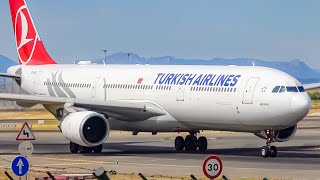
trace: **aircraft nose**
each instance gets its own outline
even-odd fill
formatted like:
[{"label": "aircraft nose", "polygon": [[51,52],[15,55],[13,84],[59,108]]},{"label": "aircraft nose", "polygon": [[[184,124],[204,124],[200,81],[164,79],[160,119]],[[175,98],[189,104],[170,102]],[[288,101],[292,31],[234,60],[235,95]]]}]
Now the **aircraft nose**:
[{"label": "aircraft nose", "polygon": [[296,115],[297,117],[302,119],[303,118],[307,115],[310,109],[311,105],[311,101],[309,95],[306,93],[301,94],[293,96],[291,102],[291,107],[292,113]]}]

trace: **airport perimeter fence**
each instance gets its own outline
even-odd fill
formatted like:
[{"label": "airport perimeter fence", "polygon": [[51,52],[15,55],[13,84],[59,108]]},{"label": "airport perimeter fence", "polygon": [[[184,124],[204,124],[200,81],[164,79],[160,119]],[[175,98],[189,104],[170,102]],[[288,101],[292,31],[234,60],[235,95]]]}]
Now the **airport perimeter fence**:
[{"label": "airport perimeter fence", "polygon": [[[24,92],[21,88],[15,81],[15,80],[11,78],[7,78],[3,77],[5,78],[0,78],[0,93],[5,93],[20,94],[24,94]],[[1,100],[0,103],[0,109],[20,109],[22,108],[15,103],[16,102],[10,101],[5,101]]]},{"label": "airport perimeter fence", "polygon": [[59,129],[58,127],[60,123],[58,120],[54,119],[13,119],[9,120],[0,120],[0,132],[18,132],[22,127],[25,122],[27,122],[30,127],[33,131],[47,131],[45,132],[52,131],[59,131]]}]

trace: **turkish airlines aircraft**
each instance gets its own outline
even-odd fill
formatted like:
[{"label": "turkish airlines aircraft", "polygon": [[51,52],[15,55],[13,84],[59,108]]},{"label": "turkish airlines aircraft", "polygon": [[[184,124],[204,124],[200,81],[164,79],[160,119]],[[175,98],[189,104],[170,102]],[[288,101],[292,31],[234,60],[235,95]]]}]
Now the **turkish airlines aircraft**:
[{"label": "turkish airlines aircraft", "polygon": [[[39,36],[24,0],[9,0],[16,43],[20,64],[9,68],[7,74],[0,74],[6,77],[14,78],[27,95],[18,94],[0,94],[0,99],[15,101],[21,106],[30,107],[37,104],[41,104],[61,121],[60,129],[64,136],[70,140],[70,152],[75,153],[101,152],[103,143],[107,140],[110,130],[132,131],[135,136],[139,132],[151,132],[155,134],[159,132],[187,132],[191,133],[184,138],[180,136],[175,138],[175,150],[193,151],[197,149],[204,152],[207,148],[207,139],[203,136],[197,138],[197,134],[203,130],[214,130],[244,132],[252,133],[266,140],[267,145],[262,147],[261,156],[266,157],[276,157],[277,151],[276,146],[271,146],[271,142],[280,142],[290,140],[295,134],[298,122],[306,116],[310,108],[310,99],[301,83],[286,73],[273,69],[262,67],[213,66],[143,65],[101,65],[83,64],[59,65],[48,55]],[[317,84],[309,87],[311,89],[320,86]]]}]

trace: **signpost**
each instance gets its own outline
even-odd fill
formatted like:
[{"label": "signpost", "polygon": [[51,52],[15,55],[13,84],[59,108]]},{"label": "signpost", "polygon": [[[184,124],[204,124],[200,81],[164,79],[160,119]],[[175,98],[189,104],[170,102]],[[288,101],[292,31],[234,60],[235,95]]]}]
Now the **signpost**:
[{"label": "signpost", "polygon": [[26,175],[29,170],[29,163],[27,159],[23,156],[18,156],[16,157],[12,160],[11,167],[12,170],[15,175],[21,177]]},{"label": "signpost", "polygon": [[22,127],[16,138],[16,140],[35,140],[35,137],[32,131],[27,122],[25,122]]},{"label": "signpost", "polygon": [[24,141],[20,143],[19,148],[18,148],[21,155],[16,157],[12,160],[11,167],[13,173],[21,179],[22,176],[26,176],[26,180],[27,178],[26,174],[27,174],[29,170],[29,163],[27,157],[28,156],[29,156],[33,153],[34,149],[33,145],[30,141],[30,140],[34,140],[36,139],[32,131],[27,122],[26,121],[23,125],[16,138],[17,141]]},{"label": "signpost", "polygon": [[222,168],[223,168],[221,159],[216,156],[212,155],[211,155],[204,160],[203,165],[203,172],[206,177],[212,179],[219,177],[222,172]]},{"label": "signpost", "polygon": [[34,147],[32,143],[28,141],[22,141],[24,142],[20,143],[19,147],[19,151],[21,155],[26,156],[26,157],[32,155],[33,151],[34,151]]}]

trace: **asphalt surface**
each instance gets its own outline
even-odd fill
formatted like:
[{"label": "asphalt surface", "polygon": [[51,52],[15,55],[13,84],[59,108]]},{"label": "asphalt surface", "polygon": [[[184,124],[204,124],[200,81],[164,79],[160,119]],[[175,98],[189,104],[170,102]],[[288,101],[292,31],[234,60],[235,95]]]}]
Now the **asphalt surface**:
[{"label": "asphalt surface", "polygon": [[[177,134],[171,133],[153,136],[150,134],[141,134],[134,136],[128,133],[118,132],[113,132],[105,144],[101,154],[73,154],[69,153],[69,143],[60,132],[34,132],[37,140],[33,142],[35,150],[33,154],[29,159],[33,170],[78,173],[91,173],[95,169],[102,166],[107,170],[115,170],[121,173],[136,173],[140,172],[147,175],[162,174],[173,176],[187,176],[191,174],[198,176],[203,176],[202,169],[202,164],[205,158],[212,154],[219,156],[222,160],[223,164],[223,174],[229,177],[264,177],[298,179],[320,179],[320,131],[316,128],[298,129],[296,136],[289,141],[280,143],[274,143],[278,148],[278,157],[265,159],[260,156],[260,148],[265,144],[265,140],[258,138],[252,134],[242,133],[226,133],[222,132],[206,133],[202,134],[208,138],[209,148],[205,153],[195,152],[190,153],[182,152],[176,152],[174,148],[174,139]],[[9,168],[12,158],[19,154],[18,149],[19,142],[14,141],[18,133],[8,132],[0,132],[0,169]],[[311,123],[314,125],[314,118]]]}]

